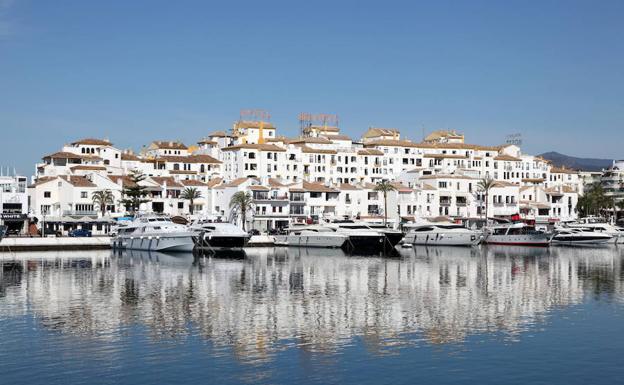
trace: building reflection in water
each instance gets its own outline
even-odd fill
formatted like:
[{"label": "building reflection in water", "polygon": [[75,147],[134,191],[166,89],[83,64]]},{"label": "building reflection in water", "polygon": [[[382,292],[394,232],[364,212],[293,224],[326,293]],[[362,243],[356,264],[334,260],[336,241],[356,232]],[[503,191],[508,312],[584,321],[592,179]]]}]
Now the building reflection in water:
[{"label": "building reflection in water", "polygon": [[121,340],[129,327],[142,326],[153,339],[183,339],[190,335],[199,335],[217,349],[232,351],[241,359],[270,360],[277,351],[295,346],[304,352],[335,352],[359,337],[371,352],[380,354],[405,345],[461,343],[468,335],[496,333],[512,340],[520,337],[520,333],[542,321],[552,309],[582,303],[587,296],[604,296],[610,300],[624,300],[622,252],[614,247],[593,249],[557,248],[484,248],[421,248],[402,250],[399,258],[354,257],[332,250],[281,249],[251,249],[243,259],[204,258],[156,253],[128,252],[118,256],[102,251],[75,253],[48,253],[0,256],[3,267],[0,277],[0,318],[33,316],[44,328],[83,338]]}]

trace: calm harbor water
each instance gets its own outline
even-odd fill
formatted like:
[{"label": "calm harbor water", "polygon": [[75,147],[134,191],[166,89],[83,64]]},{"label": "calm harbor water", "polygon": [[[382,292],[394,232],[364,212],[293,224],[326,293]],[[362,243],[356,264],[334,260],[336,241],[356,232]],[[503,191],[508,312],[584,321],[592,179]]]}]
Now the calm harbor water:
[{"label": "calm harbor water", "polygon": [[0,384],[51,384],[258,383],[456,384],[463,383],[498,384],[613,384],[624,379],[624,248],[609,247],[599,248],[419,248],[401,251],[395,258],[345,256],[340,250],[251,249],[243,259],[207,258],[129,252],[117,255],[107,251],[0,254]]}]

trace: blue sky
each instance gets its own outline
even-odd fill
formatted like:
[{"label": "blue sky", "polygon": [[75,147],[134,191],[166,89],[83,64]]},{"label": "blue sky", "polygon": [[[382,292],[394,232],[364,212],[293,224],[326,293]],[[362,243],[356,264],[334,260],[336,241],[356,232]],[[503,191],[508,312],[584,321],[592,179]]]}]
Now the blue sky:
[{"label": "blue sky", "polygon": [[179,139],[189,144],[217,129],[229,129],[242,107],[267,109],[281,134],[296,135],[298,112],[339,114],[343,131],[357,138],[370,126],[399,128],[409,139],[420,140],[423,126],[427,131],[450,127],[465,133],[470,143],[500,144],[508,133],[522,132],[525,152],[532,153],[555,150],[572,155],[623,158],[624,78],[624,1],[437,1],[428,3],[383,1],[224,1],[70,1],[0,0],[0,165],[17,167],[22,173],[30,174],[41,155],[58,150],[63,143],[82,137],[108,137],[120,148],[139,148],[153,139]]}]

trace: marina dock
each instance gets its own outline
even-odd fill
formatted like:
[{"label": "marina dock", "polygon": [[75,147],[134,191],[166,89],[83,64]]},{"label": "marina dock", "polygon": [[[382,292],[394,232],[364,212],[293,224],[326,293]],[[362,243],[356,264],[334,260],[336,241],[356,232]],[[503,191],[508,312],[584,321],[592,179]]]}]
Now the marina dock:
[{"label": "marina dock", "polygon": [[110,249],[110,237],[31,237],[10,237],[0,240],[0,252],[27,251],[44,251],[67,250],[87,250]]}]

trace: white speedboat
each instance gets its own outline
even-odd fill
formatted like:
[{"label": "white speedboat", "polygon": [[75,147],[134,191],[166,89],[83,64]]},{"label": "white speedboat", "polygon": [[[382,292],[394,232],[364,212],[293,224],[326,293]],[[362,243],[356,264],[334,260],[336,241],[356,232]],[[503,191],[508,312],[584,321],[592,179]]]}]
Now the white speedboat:
[{"label": "white speedboat", "polygon": [[348,239],[348,235],[336,232],[335,229],[318,225],[312,225],[308,226],[296,226],[286,229],[286,235],[275,235],[275,246],[300,247],[329,248],[344,248]]},{"label": "white speedboat", "polygon": [[485,236],[483,242],[489,244],[525,246],[537,246],[546,247],[550,245],[551,241],[551,234],[549,234],[535,230],[535,227],[522,223],[515,223],[511,224],[503,224],[485,228]]},{"label": "white speedboat", "polygon": [[234,224],[225,222],[210,222],[201,220],[193,223],[188,228],[196,234],[196,244],[198,248],[220,250],[239,249],[244,247],[249,239],[249,235],[243,230]]},{"label": "white speedboat", "polygon": [[555,230],[555,234],[552,239],[552,244],[565,245],[593,245],[611,243],[613,242],[613,237],[607,233],[601,232],[596,232],[586,228],[574,227],[576,228],[558,228]]},{"label": "white speedboat", "polygon": [[589,231],[603,233],[610,235],[612,237],[610,243],[624,244],[624,228],[607,223],[604,219],[596,217],[589,217],[587,218],[581,218],[578,222],[566,223],[566,227],[573,228],[581,228]]},{"label": "white speedboat", "polygon": [[481,232],[466,228],[462,225],[448,222],[443,223],[433,223],[411,224],[405,226],[408,231],[402,242],[406,244],[419,245],[459,246],[473,246],[478,244],[481,240]]},{"label": "white speedboat", "polygon": [[179,224],[173,223],[169,217],[157,215],[145,215],[136,218],[127,225],[123,227],[119,227],[117,236],[112,239],[112,247],[116,249],[122,249],[152,251],[183,252],[189,252],[193,250],[195,244],[193,234],[186,226]]},{"label": "white speedboat", "polygon": [[352,222],[355,223],[359,223],[363,225],[372,230],[378,231],[383,234],[386,238],[387,242],[391,244],[392,246],[396,246],[404,237],[404,235],[402,231],[390,228],[382,223],[372,222]]}]

